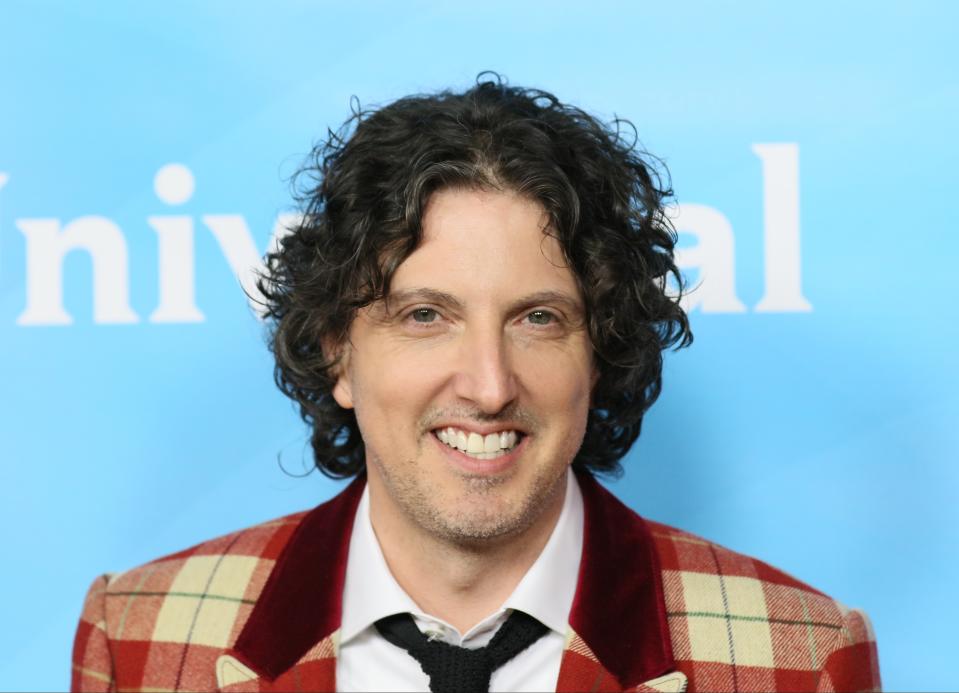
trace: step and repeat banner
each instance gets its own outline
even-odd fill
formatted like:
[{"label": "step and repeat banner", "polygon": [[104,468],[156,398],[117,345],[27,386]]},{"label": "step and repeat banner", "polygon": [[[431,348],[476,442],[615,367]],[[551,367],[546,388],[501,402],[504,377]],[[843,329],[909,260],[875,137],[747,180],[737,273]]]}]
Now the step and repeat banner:
[{"label": "step and repeat banner", "polygon": [[955,3],[634,3],[274,2],[5,2],[0,3],[0,521],[4,538],[0,689],[55,690],[68,686],[72,637],[85,589],[98,573],[120,571],[222,533],[318,504],[342,486],[310,471],[306,428],[274,385],[264,326],[247,296],[262,255],[294,210],[288,183],[314,143],[349,117],[353,96],[366,108],[412,93],[470,86],[481,70],[497,70],[513,84],[543,88],[608,120],[618,116],[634,122],[642,147],[663,158],[672,176],[680,262],[695,290],[686,298],[696,339],[692,348],[667,356],[663,393],[611,489],[640,513],[762,558],[873,617],[887,688],[937,691],[959,685],[952,669],[959,576],[957,328],[959,54],[954,36],[959,10]]}]

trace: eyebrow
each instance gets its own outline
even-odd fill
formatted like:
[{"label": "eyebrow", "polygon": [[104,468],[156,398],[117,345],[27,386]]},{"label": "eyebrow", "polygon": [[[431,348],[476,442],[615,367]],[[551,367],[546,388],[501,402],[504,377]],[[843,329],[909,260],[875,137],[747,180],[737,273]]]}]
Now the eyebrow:
[{"label": "eyebrow", "polygon": [[[396,303],[425,302],[452,307],[457,310],[461,310],[463,306],[462,302],[450,293],[426,287],[417,287],[389,293],[385,302],[388,313],[390,304]],[[508,312],[515,312],[528,307],[545,304],[550,305],[559,305],[575,315],[583,312],[583,306],[581,301],[564,292],[556,290],[544,290],[526,295],[514,301],[509,305]]]},{"label": "eyebrow", "polygon": [[397,303],[425,302],[448,306],[458,309],[462,309],[462,304],[456,297],[449,293],[434,289],[422,287],[392,292],[387,296],[384,302],[388,312],[390,309],[390,304]]}]

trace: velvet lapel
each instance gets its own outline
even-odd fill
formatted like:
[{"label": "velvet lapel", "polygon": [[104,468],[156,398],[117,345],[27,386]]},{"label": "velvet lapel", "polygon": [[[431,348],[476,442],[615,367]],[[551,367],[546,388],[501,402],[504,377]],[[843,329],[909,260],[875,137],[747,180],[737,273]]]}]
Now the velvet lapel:
[{"label": "velvet lapel", "polygon": [[664,599],[661,570],[653,539],[645,522],[606,490],[589,473],[578,473],[578,479],[584,500],[584,541],[577,588],[569,619],[571,634],[562,662],[557,690],[609,690],[632,688],[647,684],[675,669]]},{"label": "velvet lapel", "polygon": [[[231,651],[218,662],[218,677],[223,666],[233,681],[252,683],[251,675],[259,678],[257,690],[268,690],[295,673],[297,687],[331,691],[335,683],[335,638],[341,622],[343,588],[353,521],[366,481],[365,474],[359,476],[342,492],[306,515],[281,553],[250,616]],[[296,665],[295,672],[288,671]]]}]

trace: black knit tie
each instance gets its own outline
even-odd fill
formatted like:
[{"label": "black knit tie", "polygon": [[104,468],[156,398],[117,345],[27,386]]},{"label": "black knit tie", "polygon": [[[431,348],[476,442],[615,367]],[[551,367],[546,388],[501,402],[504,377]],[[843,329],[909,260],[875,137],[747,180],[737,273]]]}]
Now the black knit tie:
[{"label": "black knit tie", "polygon": [[485,647],[474,649],[455,646],[438,640],[431,640],[418,629],[410,613],[398,614],[378,620],[375,624],[382,636],[391,643],[405,650],[419,662],[423,671],[430,679],[430,690],[434,693],[488,693],[492,672],[534,643],[548,631],[548,627],[523,612],[514,610]]}]

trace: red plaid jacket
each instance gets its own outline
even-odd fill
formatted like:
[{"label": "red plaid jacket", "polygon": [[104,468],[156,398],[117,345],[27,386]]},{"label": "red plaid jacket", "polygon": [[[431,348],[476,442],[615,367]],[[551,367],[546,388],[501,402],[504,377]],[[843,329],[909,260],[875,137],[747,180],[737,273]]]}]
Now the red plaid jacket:
[{"label": "red plaid jacket", "polygon": [[[774,568],[674,528],[640,519],[588,475],[580,475],[585,514],[583,557],[557,687],[557,691],[806,691],[879,690],[880,684],[876,646],[867,618]],[[98,577],[88,593],[76,635],[73,654],[72,691],[334,691],[342,590],[352,522],[365,480],[361,477],[330,501],[314,509],[218,538],[119,575]]]}]

